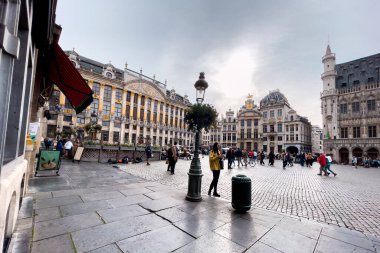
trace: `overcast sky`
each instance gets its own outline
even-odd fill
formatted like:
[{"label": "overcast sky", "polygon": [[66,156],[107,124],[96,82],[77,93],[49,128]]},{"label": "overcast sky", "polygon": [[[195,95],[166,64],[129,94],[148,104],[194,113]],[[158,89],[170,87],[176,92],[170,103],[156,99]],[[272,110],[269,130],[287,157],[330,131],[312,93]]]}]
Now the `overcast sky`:
[{"label": "overcast sky", "polygon": [[81,55],[103,63],[111,62],[115,67],[123,69],[126,62],[129,68],[136,71],[143,69],[143,74],[151,77],[155,74],[157,79],[163,82],[167,80],[169,89],[173,88],[181,95],[187,94],[191,101],[195,102],[195,89],[193,85],[198,78],[201,71],[205,72],[209,87],[206,91],[205,102],[213,104],[222,115],[230,108],[236,112],[243,105],[248,93],[252,94],[256,105],[271,90],[279,89],[287,98],[291,106],[298,114],[308,117],[312,124],[321,126],[320,94],[322,87],[320,76],[323,70],[321,59],[325,52],[328,40],[339,64],[380,52],[379,12],[380,8],[380,1],[376,0],[328,0],[186,0],[114,0],[110,1],[98,0],[58,0],[56,23],[63,27],[60,44],[65,51],[73,48]]}]

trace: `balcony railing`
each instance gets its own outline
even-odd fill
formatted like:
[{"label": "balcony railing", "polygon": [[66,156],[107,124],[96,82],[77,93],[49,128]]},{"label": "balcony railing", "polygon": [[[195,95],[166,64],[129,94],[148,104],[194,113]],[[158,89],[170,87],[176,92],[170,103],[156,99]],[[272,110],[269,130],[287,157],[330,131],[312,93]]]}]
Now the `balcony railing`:
[{"label": "balcony railing", "polygon": [[355,144],[359,145],[366,144],[379,145],[380,143],[380,138],[357,138],[353,139],[328,139],[330,140],[325,139],[323,140],[324,146],[335,145],[333,146],[342,145],[346,145]]}]

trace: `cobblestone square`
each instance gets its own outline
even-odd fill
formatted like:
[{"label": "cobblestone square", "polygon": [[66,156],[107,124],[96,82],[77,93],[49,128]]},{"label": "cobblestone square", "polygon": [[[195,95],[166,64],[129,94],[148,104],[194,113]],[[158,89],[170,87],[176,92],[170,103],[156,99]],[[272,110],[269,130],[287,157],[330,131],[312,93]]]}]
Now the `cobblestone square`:
[{"label": "cobblestone square", "polygon": [[[380,169],[360,167],[356,169],[350,166],[332,165],[332,169],[339,175],[335,177],[318,176],[318,164],[314,163],[312,168],[302,167],[298,164],[283,170],[281,161],[275,161],[275,167],[257,165],[253,167],[236,167],[222,170],[219,181],[218,191],[224,199],[231,200],[231,179],[234,175],[243,174],[251,178],[252,182],[252,206],[258,207],[282,213],[305,218],[323,223],[335,225],[364,232],[364,233],[380,236],[380,186],[379,182],[380,174]],[[165,161],[153,162],[148,167],[145,163],[120,165],[122,170],[137,176],[183,190],[184,196],[187,194],[188,177],[187,173],[190,167],[191,160],[179,160],[176,166],[175,176],[166,171],[167,167]],[[206,195],[212,178],[212,174],[209,168],[208,157],[201,158],[203,175],[202,182],[202,194]]]}]

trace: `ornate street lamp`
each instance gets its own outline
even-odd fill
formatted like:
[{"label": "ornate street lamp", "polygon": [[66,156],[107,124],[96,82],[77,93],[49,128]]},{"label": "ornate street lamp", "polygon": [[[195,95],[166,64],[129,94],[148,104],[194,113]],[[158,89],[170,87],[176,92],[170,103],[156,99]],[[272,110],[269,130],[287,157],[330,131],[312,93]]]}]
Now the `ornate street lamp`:
[{"label": "ornate street lamp", "polygon": [[202,103],[204,99],[205,91],[208,87],[208,83],[205,80],[205,73],[203,72],[201,72],[199,78],[199,79],[194,85],[194,86],[196,89],[196,97],[197,103],[202,104]]},{"label": "ornate street lamp", "polygon": [[[197,127],[195,139],[195,150],[194,154],[188,174],[189,175],[188,186],[188,191],[186,199],[190,201],[197,202],[202,200],[201,193],[201,182],[203,174],[202,175],[201,165],[199,157],[199,138],[201,129]],[[205,73],[201,71],[198,82],[197,80],[194,86],[196,89],[196,95],[197,103],[199,104],[203,103],[205,91],[209,85],[205,80]]]}]

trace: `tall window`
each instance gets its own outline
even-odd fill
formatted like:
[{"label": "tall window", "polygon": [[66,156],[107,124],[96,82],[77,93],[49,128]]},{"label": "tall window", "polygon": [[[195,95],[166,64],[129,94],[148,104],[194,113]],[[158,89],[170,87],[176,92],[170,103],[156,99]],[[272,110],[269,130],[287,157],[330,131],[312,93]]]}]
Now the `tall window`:
[{"label": "tall window", "polygon": [[253,120],[249,119],[247,121],[247,127],[251,127],[252,123],[252,121]]},{"label": "tall window", "polygon": [[343,114],[347,114],[347,104],[340,104],[340,113]]},{"label": "tall window", "polygon": [[277,113],[278,111],[278,117],[282,117],[282,109],[278,109]]},{"label": "tall window", "polygon": [[158,105],[158,101],[156,99],[154,102],[154,106],[153,111],[156,112],[157,112]]},{"label": "tall window", "polygon": [[257,139],[258,137],[258,129],[254,129],[254,139]]},{"label": "tall window", "polygon": [[254,119],[254,126],[258,126],[258,119]]},{"label": "tall window", "polygon": [[280,123],[278,123],[278,132],[282,132],[282,124]]},{"label": "tall window", "polygon": [[116,89],[115,95],[115,99],[118,100],[122,100],[122,96],[123,92],[121,89]]},{"label": "tall window", "polygon": [[82,116],[79,117],[78,115],[77,119],[77,123],[80,124],[84,124],[85,122],[85,118]]},{"label": "tall window", "polygon": [[131,102],[131,93],[129,90],[127,93],[126,100],[127,102]]},{"label": "tall window", "polygon": [[133,119],[136,120],[137,120],[137,107],[134,107],[133,110]]},{"label": "tall window", "polygon": [[133,100],[134,106],[137,106],[138,100],[138,95],[136,94],[134,94],[134,96]]},{"label": "tall window", "polygon": [[267,112],[265,112],[267,111],[263,112],[263,118],[267,118]]},{"label": "tall window", "polygon": [[270,118],[274,118],[275,111],[274,110],[270,110]]},{"label": "tall window", "polygon": [[244,130],[242,128],[240,135],[241,135],[240,138],[243,139],[244,139]]},{"label": "tall window", "polygon": [[94,98],[92,103],[91,104],[90,109],[91,107],[91,113],[93,112],[97,113],[99,108],[99,100]]},{"label": "tall window", "polygon": [[353,127],[353,138],[360,138],[360,127]]},{"label": "tall window", "polygon": [[367,110],[370,111],[376,111],[376,101],[374,100],[368,100],[367,103]]},{"label": "tall window", "polygon": [[249,127],[247,130],[247,138],[250,139],[251,139],[251,130]]},{"label": "tall window", "polygon": [[376,126],[368,126],[368,137],[373,138],[377,137]]},{"label": "tall window", "polygon": [[270,132],[272,132],[273,134],[274,130],[274,125],[270,125]]},{"label": "tall window", "polygon": [[121,117],[122,113],[122,105],[118,103],[116,103],[115,106],[115,116],[117,117]]},{"label": "tall window", "polygon": [[244,127],[244,120],[241,120],[240,124],[241,122],[241,127]]},{"label": "tall window", "polygon": [[127,105],[126,108],[126,118],[128,119],[130,116],[130,105]]},{"label": "tall window", "polygon": [[140,109],[140,121],[143,121],[144,119],[144,109]]},{"label": "tall window", "polygon": [[95,82],[94,82],[92,88],[92,90],[95,95],[99,96],[100,92],[100,84]]},{"label": "tall window", "polygon": [[147,111],[147,122],[148,122],[152,121],[150,120],[151,116],[151,111]]},{"label": "tall window", "polygon": [[340,131],[340,138],[344,139],[347,138],[348,138],[348,129],[346,126],[345,128],[341,128]]},{"label": "tall window", "polygon": [[147,104],[148,110],[150,110],[152,102],[152,99],[150,98],[148,98],[148,103]]},{"label": "tall window", "polygon": [[110,115],[111,107],[111,102],[105,101],[103,103],[103,114],[106,115]]},{"label": "tall window", "polygon": [[102,140],[108,142],[109,138],[109,132],[107,131],[103,131],[101,132],[102,138]]},{"label": "tall window", "polygon": [[352,111],[353,113],[357,113],[360,112],[360,102],[353,102],[352,105]]},{"label": "tall window", "polygon": [[140,102],[141,106],[143,106],[145,105],[145,96],[141,96],[141,104]]},{"label": "tall window", "polygon": [[267,133],[267,125],[263,125],[263,133]]},{"label": "tall window", "polygon": [[114,143],[118,143],[119,141],[119,132],[115,131],[113,133],[113,141]]},{"label": "tall window", "polygon": [[112,87],[110,86],[105,86],[104,89],[104,95],[103,100],[106,101],[111,101],[112,95]]}]

